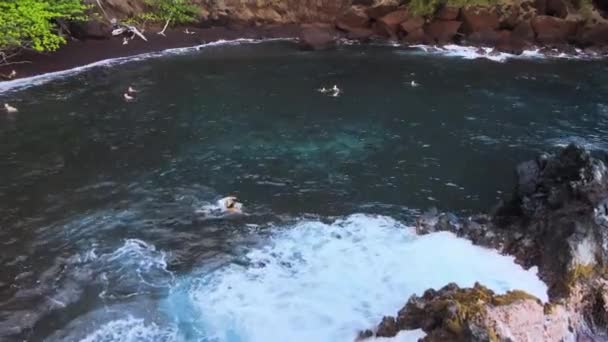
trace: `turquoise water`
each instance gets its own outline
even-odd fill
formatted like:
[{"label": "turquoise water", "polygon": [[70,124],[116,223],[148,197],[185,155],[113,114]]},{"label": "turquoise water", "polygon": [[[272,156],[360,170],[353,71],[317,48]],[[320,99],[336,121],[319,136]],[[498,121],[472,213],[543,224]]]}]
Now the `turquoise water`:
[{"label": "turquoise water", "polygon": [[[20,109],[19,115],[0,115],[0,235],[2,242],[0,286],[0,336],[7,339],[112,341],[128,340],[272,341],[267,331],[258,329],[262,321],[277,321],[276,340],[350,340],[355,333],[398,309],[410,294],[453,281],[468,285],[478,279],[499,291],[522,287],[542,296],[541,283],[508,260],[449,236],[416,237],[409,229],[415,214],[432,206],[461,215],[488,210],[512,189],[514,164],[573,141],[596,151],[606,151],[608,122],[608,67],[604,61],[544,60],[475,61],[383,46],[345,46],[329,52],[301,52],[288,42],[209,47],[196,52],[91,69],[34,87],[0,93],[0,103],[9,102]],[[246,215],[234,217],[207,217],[200,209],[231,193],[244,201]],[[337,99],[321,94],[315,89],[336,84],[344,91]],[[121,95],[130,84],[138,90],[136,102],[125,103]],[[449,269],[470,271],[449,272],[428,260],[455,259]],[[435,272],[398,273],[398,269],[418,268]]]}]

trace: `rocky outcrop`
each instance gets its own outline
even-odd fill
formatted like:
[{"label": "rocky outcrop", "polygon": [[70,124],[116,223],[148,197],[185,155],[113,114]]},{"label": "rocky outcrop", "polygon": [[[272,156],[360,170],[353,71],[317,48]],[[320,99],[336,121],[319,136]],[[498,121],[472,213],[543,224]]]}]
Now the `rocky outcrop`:
[{"label": "rocky outcrop", "polygon": [[442,6],[437,12],[434,17],[439,20],[457,20],[460,14],[460,9],[461,8],[447,5],[446,6]]},{"label": "rocky outcrop", "polygon": [[[441,231],[450,231],[475,243],[515,256],[517,262],[526,267],[537,266],[542,280],[548,285],[550,302],[544,306],[530,298],[517,298],[506,306],[494,305],[502,299],[479,286],[472,289],[460,289],[451,285],[439,291],[427,291],[423,297],[412,297],[396,318],[386,318],[374,333],[383,335],[385,331],[420,328],[427,332],[427,341],[453,340],[460,341],[512,340],[517,341],[606,340],[608,327],[608,170],[602,160],[593,157],[582,148],[571,145],[554,155],[542,155],[536,159],[522,163],[516,167],[517,184],[512,198],[495,209],[493,215],[478,215],[462,219],[448,213],[429,212],[419,217],[416,229],[419,234]],[[466,305],[461,302],[467,298],[473,298],[482,305],[474,307],[475,315],[470,315]],[[526,331],[532,335],[519,339]]]},{"label": "rocky outcrop", "polygon": [[449,284],[438,290],[428,290],[421,296],[412,296],[396,317],[385,317],[376,329],[375,336],[382,337],[394,337],[400,330],[422,329],[428,334],[422,339],[427,342],[454,341],[572,341],[567,314],[562,310],[555,309],[547,313],[542,303],[536,298],[524,292],[514,290],[500,296],[478,283],[472,288],[461,288],[454,284]]},{"label": "rocky outcrop", "polygon": [[[464,42],[468,44],[489,46],[501,51],[519,53],[534,45],[547,45],[553,47],[561,47],[565,44],[576,44],[582,47],[608,46],[608,20],[602,16],[597,8],[583,8],[582,2],[578,8],[567,0],[516,0],[498,3],[491,6],[466,6],[442,5],[432,14],[424,16],[416,15],[409,10],[407,2],[392,0],[261,0],[254,1],[237,0],[191,0],[198,8],[201,27],[238,25],[243,26],[255,26],[321,23],[330,24],[342,32],[346,38],[361,40],[373,38],[400,40],[406,44],[418,44],[422,43],[443,44]],[[100,0],[105,11],[98,11],[102,17],[123,19],[140,13],[146,9],[146,0]],[[98,21],[90,24],[74,26],[74,36],[80,39],[100,39],[108,37],[107,30],[102,30]],[[96,9],[98,0],[87,0]],[[311,37],[311,32],[302,32],[300,36]]]},{"label": "rocky outcrop", "polygon": [[462,24],[462,22],[458,21],[435,21],[426,26],[424,30],[427,36],[435,43],[443,44],[447,43],[452,42],[457,35],[458,35],[458,31]]},{"label": "rocky outcrop", "polygon": [[337,28],[341,29],[345,31],[350,31],[358,29],[369,28],[370,26],[370,19],[366,12],[364,6],[353,6],[337,19],[336,24]]},{"label": "rocky outcrop", "polygon": [[409,18],[405,21],[400,24],[402,32],[409,34],[419,29],[422,29],[424,24],[425,24],[425,19],[421,16],[414,16]]},{"label": "rocky outcrop", "polygon": [[582,27],[579,31],[577,36],[576,41],[584,47],[588,46],[597,45],[608,45],[608,22],[600,24]]},{"label": "rocky outcrop", "polygon": [[465,33],[469,34],[480,31],[485,30],[495,30],[499,28],[499,18],[495,8],[477,7],[468,7],[462,9],[462,14],[463,28]]},{"label": "rocky outcrop", "polygon": [[566,43],[572,40],[576,36],[578,26],[577,22],[567,20],[549,16],[538,16],[533,19],[531,23],[535,33],[537,41],[544,44]]},{"label": "rocky outcrop", "polygon": [[410,18],[409,12],[404,9],[393,11],[380,18],[376,22],[379,34],[391,38],[396,38],[398,33],[399,25],[404,22]]},{"label": "rocky outcrop", "polygon": [[81,40],[92,39],[107,39],[111,38],[112,34],[112,26],[108,22],[97,20],[92,20],[90,21],[85,21],[71,22],[69,25],[69,30],[72,36],[77,39]]},{"label": "rocky outcrop", "polygon": [[429,213],[420,217],[417,226],[418,232],[423,234],[435,231],[446,230],[471,239],[474,243],[490,247],[515,256],[518,262],[526,267],[539,266],[539,276],[548,284],[550,297],[554,299],[568,297],[571,283],[570,274],[580,267],[608,265],[608,171],[602,161],[593,157],[582,148],[571,145],[556,155],[542,155],[536,159],[517,165],[517,185],[513,198],[498,207],[493,215],[476,215],[460,221],[454,215]]}]

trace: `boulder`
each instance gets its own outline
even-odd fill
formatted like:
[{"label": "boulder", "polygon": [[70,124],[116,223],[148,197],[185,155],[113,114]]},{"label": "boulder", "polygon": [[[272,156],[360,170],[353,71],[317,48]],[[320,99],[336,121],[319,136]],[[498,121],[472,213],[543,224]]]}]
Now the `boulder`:
[{"label": "boulder", "polygon": [[512,30],[521,20],[522,7],[514,4],[507,3],[496,7],[497,8],[499,19],[499,27],[502,29],[508,29]]},{"label": "boulder", "polygon": [[[422,329],[427,335],[423,341],[494,341],[498,332],[523,331],[527,328],[530,341],[542,341],[546,326],[552,322],[544,322],[545,318],[542,304],[538,299],[522,291],[510,291],[503,295],[497,295],[491,290],[477,283],[471,288],[461,288],[453,282],[438,290],[429,289],[421,296],[413,295],[395,317],[385,316],[377,328],[376,337],[395,337],[400,330]],[[524,316],[533,321],[533,325],[518,329],[518,320],[510,320],[505,317],[511,312],[517,312],[521,314],[522,309],[532,310],[536,315]],[[568,330],[561,329],[564,335],[556,334],[557,340],[561,337],[567,336]],[[567,328],[567,322],[559,322]]]},{"label": "boulder", "polygon": [[530,45],[534,42],[535,38],[535,33],[531,25],[530,21],[522,21],[514,27],[514,28],[511,32],[511,40],[516,41],[525,45]]},{"label": "boulder", "polygon": [[544,44],[566,43],[572,39],[576,35],[578,23],[571,21],[544,15],[535,17],[531,22],[532,27],[536,35],[537,41]]},{"label": "boulder", "polygon": [[487,29],[482,29],[484,30],[477,31],[471,34],[467,37],[467,41],[473,45],[490,46],[494,46],[498,43],[500,39],[500,35],[497,30]]},{"label": "boulder", "polygon": [[88,21],[77,21],[69,23],[69,29],[71,34],[74,38],[82,40],[91,39],[110,39],[112,36],[112,26],[108,23],[103,21],[93,20]]},{"label": "boulder", "polygon": [[608,45],[608,24],[603,22],[602,24],[598,24],[581,28],[578,33],[576,38],[576,42],[580,45],[587,47],[590,46],[599,46]]},{"label": "boulder", "polygon": [[458,21],[435,21],[425,26],[424,30],[427,36],[433,41],[440,44],[452,42],[457,35],[458,31],[462,24],[462,22]]},{"label": "boulder", "polygon": [[568,15],[568,11],[566,3],[562,0],[546,0],[546,13],[547,15],[557,17],[562,19],[567,17]]},{"label": "boulder", "polygon": [[311,26],[303,28],[300,34],[300,48],[308,50],[322,50],[331,48],[335,46],[337,36],[336,32],[332,29],[327,27],[319,26]]},{"label": "boulder", "polygon": [[447,5],[440,8],[435,15],[435,18],[439,20],[457,20],[460,13],[460,9],[461,8]]},{"label": "boulder", "polygon": [[407,10],[397,10],[386,15],[377,20],[377,25],[380,34],[388,37],[395,38],[397,34],[398,30],[400,24],[405,21],[409,18],[409,14]]},{"label": "boulder", "polygon": [[499,18],[497,13],[495,9],[486,8],[482,7],[467,7],[462,9],[461,14],[462,19],[463,23],[463,31],[468,34],[486,29],[495,30],[499,28]]},{"label": "boulder", "polygon": [[348,32],[353,29],[368,28],[370,27],[370,19],[366,13],[364,7],[360,6],[353,6],[345,13],[337,19],[336,24],[338,28]]},{"label": "boulder", "polygon": [[396,11],[398,7],[393,5],[381,5],[377,6],[371,7],[366,10],[366,14],[373,20],[377,20],[392,12]]},{"label": "boulder", "polygon": [[400,24],[401,28],[401,30],[407,33],[410,33],[414,31],[422,28],[425,23],[425,19],[423,17],[419,16],[415,16],[408,19]]},{"label": "boulder", "polygon": [[533,5],[533,6],[536,10],[536,14],[539,15],[546,15],[547,13],[547,0],[534,0]]}]

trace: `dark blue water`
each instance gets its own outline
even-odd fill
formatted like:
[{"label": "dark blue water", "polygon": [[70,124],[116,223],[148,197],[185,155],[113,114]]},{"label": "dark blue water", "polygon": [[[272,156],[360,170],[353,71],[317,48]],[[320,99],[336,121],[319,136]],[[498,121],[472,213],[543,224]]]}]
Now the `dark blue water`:
[{"label": "dark blue water", "polygon": [[[392,47],[346,46],[330,52],[300,52],[293,43],[275,42],[253,45],[209,47],[198,52],[92,69],[80,74],[22,90],[0,93],[0,103],[9,102],[21,110],[17,115],[0,114],[0,264],[0,337],[10,339],[78,339],[69,335],[82,320],[93,331],[100,325],[86,315],[104,308],[121,313],[156,312],[159,304],[174,291],[179,278],[194,271],[205,273],[227,264],[242,263],[245,251],[263,244],[277,225],[288,225],[302,218],[325,222],[356,213],[385,215],[407,224],[418,211],[434,207],[462,214],[488,210],[512,189],[514,164],[572,141],[600,151],[608,149],[608,66],[604,61],[512,60],[505,63],[437,56]],[[248,216],[209,219],[196,211],[231,193],[243,200]],[[344,92],[336,99],[316,92],[316,88],[335,84]],[[121,95],[130,84],[139,90],[135,103],[125,103]],[[191,331],[181,339],[197,340],[201,334]],[[413,79],[421,86],[410,87]]]}]

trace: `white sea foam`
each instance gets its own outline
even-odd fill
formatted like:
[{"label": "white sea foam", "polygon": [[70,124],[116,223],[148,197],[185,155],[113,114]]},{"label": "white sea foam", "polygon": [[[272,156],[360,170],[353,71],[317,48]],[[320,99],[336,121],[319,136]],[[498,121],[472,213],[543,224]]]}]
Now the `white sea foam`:
[{"label": "white sea foam", "polygon": [[243,38],[232,40],[220,40],[213,42],[194,46],[178,48],[173,48],[160,51],[140,54],[132,56],[114,58],[102,60],[85,65],[65,70],[47,73],[30,77],[22,78],[10,81],[0,82],[0,94],[9,91],[14,91],[44,84],[54,80],[60,79],[75,75],[95,67],[107,67],[119,65],[130,62],[171,55],[176,55],[194,52],[202,48],[216,46],[227,45],[254,44],[272,41],[287,41],[292,40],[287,38],[259,39],[248,39]]},{"label": "white sea foam", "polygon": [[79,341],[84,342],[149,342],[147,341],[161,342],[178,341],[177,333],[177,329],[173,327],[167,328],[162,328],[153,322],[147,323],[143,319],[135,318],[129,315],[129,317],[112,321],[105,324]]},{"label": "white sea foam", "polygon": [[[304,221],[289,227],[277,227],[267,246],[249,251],[246,263],[233,264],[210,273],[194,274],[185,278],[172,292],[164,306],[167,314],[176,319],[178,326],[190,326],[197,339],[212,341],[244,342],[301,341],[352,341],[359,330],[373,327],[385,314],[395,314],[411,294],[422,292],[428,288],[439,288],[452,281],[462,286],[472,286],[477,280],[499,293],[512,289],[521,289],[547,301],[546,286],[537,278],[535,270],[525,271],[514,263],[513,258],[500,255],[494,251],[474,246],[469,241],[457,238],[449,233],[438,233],[425,236],[416,236],[412,229],[390,218],[357,214],[330,224],[314,221]],[[398,341],[417,340],[421,331],[402,333]]]},{"label": "white sea foam", "polygon": [[577,136],[569,136],[551,139],[547,141],[550,145],[563,148],[573,143],[583,147],[586,149],[596,151],[603,151],[608,150],[608,145],[603,141],[603,137],[596,135],[589,135],[585,137]]},{"label": "white sea foam", "polygon": [[544,54],[538,49],[524,50],[521,55],[511,54],[497,51],[493,48],[489,47],[478,47],[451,44],[442,46],[420,45],[413,45],[409,47],[415,48],[427,53],[452,57],[459,57],[465,59],[486,59],[497,62],[504,62],[510,59],[596,59],[606,57],[598,54],[584,53],[580,50],[576,50],[576,54],[558,53],[556,49],[554,54]]}]

